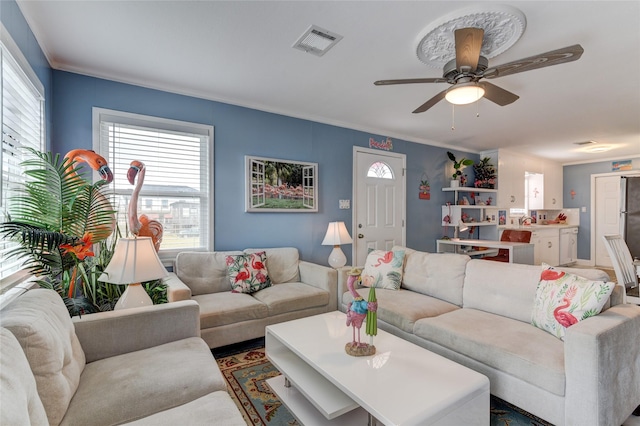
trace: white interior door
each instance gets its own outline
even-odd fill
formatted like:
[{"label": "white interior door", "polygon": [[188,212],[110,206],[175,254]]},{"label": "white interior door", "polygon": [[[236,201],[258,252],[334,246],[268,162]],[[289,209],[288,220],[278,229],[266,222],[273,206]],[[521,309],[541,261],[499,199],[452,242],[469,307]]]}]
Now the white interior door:
[{"label": "white interior door", "polygon": [[596,266],[608,267],[612,268],[612,263],[603,241],[603,234],[620,234],[620,181],[621,177],[619,176],[603,176],[595,178],[595,227],[594,231],[595,253],[594,260]]},{"label": "white interior door", "polygon": [[405,245],[406,187],[405,169],[406,159],[405,154],[390,153],[362,148],[354,147],[354,187],[353,260],[354,265],[363,266],[369,251],[375,249],[389,250],[395,245]]}]

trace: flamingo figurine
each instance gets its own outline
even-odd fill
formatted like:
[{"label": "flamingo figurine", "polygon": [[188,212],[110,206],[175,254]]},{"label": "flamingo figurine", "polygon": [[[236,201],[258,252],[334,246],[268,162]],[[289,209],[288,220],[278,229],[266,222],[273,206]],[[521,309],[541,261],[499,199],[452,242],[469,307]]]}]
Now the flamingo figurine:
[{"label": "flamingo figurine", "polygon": [[[127,178],[130,184],[135,185],[131,197],[128,208],[128,224],[132,233],[137,236],[151,237],[156,252],[158,252],[162,241],[163,231],[163,225],[159,222],[155,220],[151,220],[144,214],[138,217],[137,212],[137,207],[139,194],[144,182],[145,170],[145,165],[140,161],[134,160],[130,163],[130,167],[127,174]],[[136,183],[136,175],[138,178]]]},{"label": "flamingo figurine", "polygon": [[[353,337],[351,345],[358,347],[366,345],[361,343],[360,334],[360,330],[364,321],[366,318],[368,307],[368,302],[361,297],[355,289],[354,285],[360,275],[360,271],[356,269],[349,272],[349,275],[347,281],[347,286],[353,297],[353,301],[348,304],[347,313],[346,325],[353,327]],[[358,336],[356,341],[356,328]]]},{"label": "flamingo figurine", "polygon": [[[64,157],[68,162],[68,167],[72,167],[73,162],[79,163],[82,162],[86,163],[92,169],[98,172],[101,178],[107,183],[111,183],[113,180],[113,174],[109,167],[105,158],[91,150],[80,149],[76,149],[68,152]],[[108,237],[116,227],[116,221],[115,214],[112,214],[112,220],[110,225],[105,229],[100,229],[93,237],[98,237],[104,233],[104,238]],[[97,202],[100,209],[109,210],[113,211],[113,207],[107,197],[100,193]],[[74,170],[75,175],[78,179],[79,177],[78,173]]]}]

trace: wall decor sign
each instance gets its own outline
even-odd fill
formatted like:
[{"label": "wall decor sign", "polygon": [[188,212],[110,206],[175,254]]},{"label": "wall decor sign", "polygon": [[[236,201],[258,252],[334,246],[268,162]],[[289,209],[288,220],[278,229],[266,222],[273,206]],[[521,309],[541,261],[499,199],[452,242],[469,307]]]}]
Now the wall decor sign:
[{"label": "wall decor sign", "polygon": [[632,160],[624,160],[620,161],[613,161],[612,164],[612,171],[629,171],[633,169],[632,164]]},{"label": "wall decor sign", "polygon": [[318,198],[317,173],[318,165],[314,163],[249,156],[245,156],[246,185],[245,190],[245,211],[250,212],[318,212],[317,202]]},{"label": "wall decor sign", "polygon": [[369,147],[372,148],[383,149],[381,150],[392,151],[393,149],[393,144],[392,140],[388,137],[383,141],[377,141],[373,138],[369,138]]}]

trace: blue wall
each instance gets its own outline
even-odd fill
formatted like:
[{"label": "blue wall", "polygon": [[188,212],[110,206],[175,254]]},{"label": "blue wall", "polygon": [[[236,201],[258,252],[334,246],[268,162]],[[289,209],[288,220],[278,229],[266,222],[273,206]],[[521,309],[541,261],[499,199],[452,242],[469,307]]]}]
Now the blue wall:
[{"label": "blue wall", "polygon": [[[566,208],[577,208],[586,207],[587,212],[580,212],[580,229],[578,235],[578,259],[589,260],[591,259],[591,184],[591,174],[611,173],[612,161],[602,161],[593,163],[563,166],[563,206]],[[632,160],[634,170],[640,169],[640,156]],[[573,198],[570,196],[572,191],[576,192]]]},{"label": "blue wall", "polygon": [[[260,247],[296,246],[305,260],[326,264],[331,247],[320,245],[329,222],[338,220],[346,223],[351,235],[351,210],[338,210],[338,200],[352,198],[352,168],[353,146],[368,146],[369,137],[381,140],[382,136],[206,100],[60,71],[53,71],[53,151],[63,153],[75,148],[92,148],[92,106],[215,126],[215,187],[215,225],[214,246],[216,250],[225,250]],[[319,187],[319,213],[244,213],[244,155],[314,162],[318,163]],[[447,201],[441,189],[445,181],[446,149],[393,139],[393,151],[407,154],[407,245],[418,250],[435,251],[435,239],[442,237],[440,222],[440,205]],[[418,183],[426,172],[431,184],[432,199],[428,201],[418,199]],[[457,156],[463,156],[477,160],[479,156],[455,152]],[[350,262],[351,246],[343,248]]]},{"label": "blue wall", "polygon": [[51,144],[52,91],[52,71],[47,60],[19,8],[14,0],[0,0],[0,20],[29,63],[31,67],[44,86],[45,94],[45,131],[46,145],[50,150]]}]

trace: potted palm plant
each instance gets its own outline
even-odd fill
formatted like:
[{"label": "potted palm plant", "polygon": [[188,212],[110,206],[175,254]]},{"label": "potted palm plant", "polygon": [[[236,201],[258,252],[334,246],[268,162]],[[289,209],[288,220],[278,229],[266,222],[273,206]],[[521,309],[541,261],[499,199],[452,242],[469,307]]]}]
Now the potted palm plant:
[{"label": "potted palm plant", "polygon": [[[24,260],[23,267],[37,278],[36,282],[41,286],[55,290],[63,299],[71,315],[111,309],[124,290],[122,287],[97,281],[99,276],[110,261],[117,236],[115,217],[115,211],[101,189],[109,182],[103,179],[91,184],[80,171],[75,160],[33,150],[29,150],[32,156],[21,164],[28,180],[20,191],[9,199],[6,221],[0,224],[0,236],[18,243],[6,255]],[[101,169],[109,181],[112,176],[103,159]],[[156,301],[162,301],[162,295],[156,295]],[[94,244],[100,247],[94,254]]]}]

